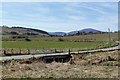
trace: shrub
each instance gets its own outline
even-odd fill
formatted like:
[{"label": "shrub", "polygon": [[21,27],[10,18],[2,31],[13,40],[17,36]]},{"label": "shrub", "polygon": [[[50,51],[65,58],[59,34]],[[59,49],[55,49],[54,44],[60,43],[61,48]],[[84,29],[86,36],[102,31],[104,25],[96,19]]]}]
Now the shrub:
[{"label": "shrub", "polygon": [[30,39],[26,38],[25,40],[28,41],[32,41]]},{"label": "shrub", "polygon": [[57,39],[60,41],[65,41],[61,38]]}]

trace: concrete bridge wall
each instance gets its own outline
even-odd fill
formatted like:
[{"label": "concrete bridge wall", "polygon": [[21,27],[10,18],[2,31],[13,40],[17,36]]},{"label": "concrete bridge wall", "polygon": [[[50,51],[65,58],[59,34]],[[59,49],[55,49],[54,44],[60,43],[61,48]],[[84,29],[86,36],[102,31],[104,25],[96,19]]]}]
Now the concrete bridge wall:
[{"label": "concrete bridge wall", "polygon": [[60,62],[65,63],[63,62],[67,62],[73,57],[69,54],[67,55],[60,55],[50,56],[46,56],[42,57],[42,61],[46,63],[50,63],[54,61],[56,62]]}]

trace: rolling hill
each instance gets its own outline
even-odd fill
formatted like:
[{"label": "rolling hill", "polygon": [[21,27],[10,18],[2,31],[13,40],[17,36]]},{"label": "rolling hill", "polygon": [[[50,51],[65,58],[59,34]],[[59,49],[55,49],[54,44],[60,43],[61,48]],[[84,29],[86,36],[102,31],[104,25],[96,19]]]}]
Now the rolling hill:
[{"label": "rolling hill", "polygon": [[87,29],[83,29],[78,31],[72,31],[67,34],[69,35],[73,35],[79,33],[77,32],[82,33],[98,33],[103,32],[95,29],[89,28],[85,28]]},{"label": "rolling hill", "polygon": [[55,35],[59,36],[70,35],[74,35],[78,33],[78,32],[81,33],[98,33],[103,32],[95,29],[89,28],[85,28],[87,29],[83,29],[78,31],[72,31],[67,33],[63,32],[49,32],[50,35],[54,35],[55,37]]},{"label": "rolling hill", "polygon": [[47,35],[45,36],[49,35],[46,31],[35,29],[30,28],[18,27],[7,27],[1,26],[2,28],[2,34],[6,34],[17,35],[21,35],[19,34],[24,35]]},{"label": "rolling hill", "polygon": [[82,33],[101,33],[102,31],[90,28],[86,28],[78,31],[72,31],[67,33],[65,32],[49,32],[37,29],[30,28],[20,27],[9,27],[5,26],[0,26],[1,27],[2,27],[2,34],[6,34],[17,35],[17,34],[20,35],[18,34],[25,35],[48,35],[46,36],[50,35],[57,36],[72,35],[76,35],[79,31],[80,35]]}]

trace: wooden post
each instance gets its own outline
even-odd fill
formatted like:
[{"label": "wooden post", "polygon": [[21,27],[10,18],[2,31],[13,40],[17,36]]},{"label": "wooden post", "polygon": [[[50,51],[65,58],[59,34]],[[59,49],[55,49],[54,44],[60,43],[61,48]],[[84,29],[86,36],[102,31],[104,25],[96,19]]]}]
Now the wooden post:
[{"label": "wooden post", "polygon": [[111,37],[110,32],[110,28],[108,28],[109,33],[108,31],[109,37],[109,47],[111,47]]},{"label": "wooden post", "polygon": [[6,50],[4,50],[4,55],[6,55]]},{"label": "wooden post", "polygon": [[11,49],[11,54],[15,54],[13,52],[13,49]]},{"label": "wooden post", "polygon": [[70,48],[68,52],[69,54],[70,56]]},{"label": "wooden post", "polygon": [[21,50],[22,51],[20,48],[20,54],[22,54]]},{"label": "wooden post", "polygon": [[55,54],[56,52],[56,47],[55,49]]},{"label": "wooden post", "polygon": [[28,48],[28,54],[30,54],[30,50]]}]

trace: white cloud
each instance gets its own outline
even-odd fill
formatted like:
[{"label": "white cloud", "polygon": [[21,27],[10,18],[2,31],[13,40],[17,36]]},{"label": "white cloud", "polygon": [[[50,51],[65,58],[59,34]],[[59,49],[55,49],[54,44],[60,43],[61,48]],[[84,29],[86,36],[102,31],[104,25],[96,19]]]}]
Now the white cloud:
[{"label": "white cloud", "polygon": [[[64,4],[65,7],[60,11],[62,11],[61,13],[64,13],[66,18],[67,18],[66,20],[60,17],[57,17],[53,15],[49,15],[51,11],[51,8],[50,10],[49,6],[44,7],[42,6],[36,6],[32,8],[37,11],[39,12],[38,13],[34,12],[32,13],[26,12],[21,16],[26,17],[22,20],[16,20],[8,18],[7,17],[5,21],[4,19],[4,23],[8,23],[8,25],[29,26],[33,26],[33,28],[43,29],[47,31],[67,31],[65,32],[76,30],[90,27],[93,28],[101,30],[105,30],[106,31],[108,27],[109,27],[114,30],[117,29],[117,23],[118,23],[117,19],[118,15],[117,15],[116,11],[111,13],[106,10],[106,11],[101,8],[109,8],[111,12],[111,9],[116,9],[116,5],[115,7],[113,4],[114,8],[109,5],[105,3],[100,4],[96,4],[98,5],[98,7],[92,6],[92,3],[87,4],[79,3],[62,3],[60,4]],[[100,14],[100,16],[96,18],[91,14],[92,10],[96,15]],[[93,17],[94,18],[89,18],[89,15],[92,15]],[[90,11],[85,10],[83,9],[87,9]],[[42,12],[44,13],[40,12],[38,11],[44,11]],[[59,14],[61,15],[63,14]],[[47,14],[44,14],[45,13]],[[61,19],[63,20],[60,20]]]},{"label": "white cloud", "polygon": [[81,6],[83,7],[92,11],[93,11],[97,12],[101,14],[103,14],[107,13],[94,7],[85,6]]}]

